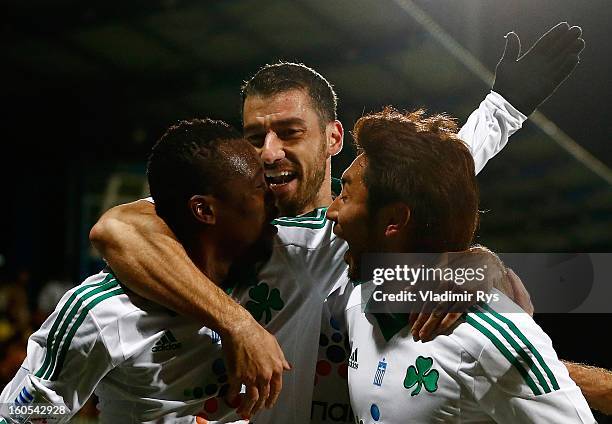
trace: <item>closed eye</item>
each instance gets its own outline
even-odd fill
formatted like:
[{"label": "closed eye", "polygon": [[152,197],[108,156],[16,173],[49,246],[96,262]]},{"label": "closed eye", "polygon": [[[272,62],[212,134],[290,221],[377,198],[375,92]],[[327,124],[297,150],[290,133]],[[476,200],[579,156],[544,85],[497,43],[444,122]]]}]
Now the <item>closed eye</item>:
[{"label": "closed eye", "polygon": [[284,129],[277,131],[277,133],[278,137],[284,140],[288,140],[297,138],[301,136],[304,132],[302,129],[290,128],[286,128],[288,129]]}]

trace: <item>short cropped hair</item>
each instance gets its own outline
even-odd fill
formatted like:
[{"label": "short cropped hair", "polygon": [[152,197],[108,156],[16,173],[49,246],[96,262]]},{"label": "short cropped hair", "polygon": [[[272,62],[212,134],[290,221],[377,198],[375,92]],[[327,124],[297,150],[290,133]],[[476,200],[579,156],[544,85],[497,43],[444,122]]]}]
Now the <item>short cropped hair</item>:
[{"label": "short cropped hair", "polygon": [[409,206],[411,211],[411,234],[410,249],[421,252],[441,252],[466,250],[472,242],[478,223],[478,208],[479,194],[473,158],[468,148],[456,135],[457,125],[448,115],[440,114],[427,117],[423,109],[407,113],[400,112],[391,107],[386,107],[382,112],[366,115],[356,122],[353,133],[358,152],[365,154],[367,164],[364,174],[364,182],[368,192],[367,206],[371,214],[383,206],[396,201],[402,202]]},{"label": "short cropped hair", "polygon": [[148,160],[147,171],[150,192],[154,200],[157,213],[178,235],[188,229],[192,219],[187,208],[189,199],[194,195],[207,195],[224,196],[223,181],[232,171],[231,161],[228,157],[226,146],[242,139],[241,134],[225,122],[209,119],[194,119],[182,121],[170,127],[154,146]]},{"label": "short cropped hair", "polygon": [[259,69],[250,79],[243,84],[241,94],[243,107],[247,96],[267,96],[274,95],[295,89],[305,90],[311,99],[312,104],[319,117],[321,128],[337,119],[337,96],[331,84],[320,74],[313,69],[301,63],[294,63],[281,61],[273,64],[268,64]]}]

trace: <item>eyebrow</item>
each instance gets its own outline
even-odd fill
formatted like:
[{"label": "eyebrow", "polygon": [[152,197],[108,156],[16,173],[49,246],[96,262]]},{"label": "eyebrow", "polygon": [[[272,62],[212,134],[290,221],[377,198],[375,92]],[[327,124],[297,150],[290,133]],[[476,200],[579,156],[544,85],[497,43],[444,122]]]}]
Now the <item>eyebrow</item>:
[{"label": "eyebrow", "polygon": [[[288,126],[296,124],[301,125],[305,125],[305,121],[303,119],[295,117],[296,118],[288,118],[276,120],[272,121],[272,127],[279,127]],[[247,125],[243,127],[243,132],[245,133],[263,128],[263,125],[259,123]]]}]

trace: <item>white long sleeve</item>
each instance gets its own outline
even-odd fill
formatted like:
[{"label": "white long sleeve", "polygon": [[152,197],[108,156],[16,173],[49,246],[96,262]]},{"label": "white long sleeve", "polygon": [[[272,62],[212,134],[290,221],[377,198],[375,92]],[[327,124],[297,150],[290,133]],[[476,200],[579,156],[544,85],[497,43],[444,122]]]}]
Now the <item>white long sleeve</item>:
[{"label": "white long sleeve", "polygon": [[505,147],[510,136],[521,128],[527,117],[516,109],[498,93],[491,91],[485,98],[478,107],[469,117],[466,123],[460,130],[458,134],[461,140],[467,144],[473,156],[475,164],[475,170],[477,174],[483,169],[487,162]]}]

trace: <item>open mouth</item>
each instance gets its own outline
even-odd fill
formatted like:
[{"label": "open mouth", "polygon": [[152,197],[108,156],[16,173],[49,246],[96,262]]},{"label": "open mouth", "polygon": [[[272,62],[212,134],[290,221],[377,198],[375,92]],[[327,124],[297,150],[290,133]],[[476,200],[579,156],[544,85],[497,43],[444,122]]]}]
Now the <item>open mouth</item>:
[{"label": "open mouth", "polygon": [[275,188],[289,183],[297,178],[297,173],[292,171],[274,171],[270,170],[265,172],[266,181],[271,188]]}]

